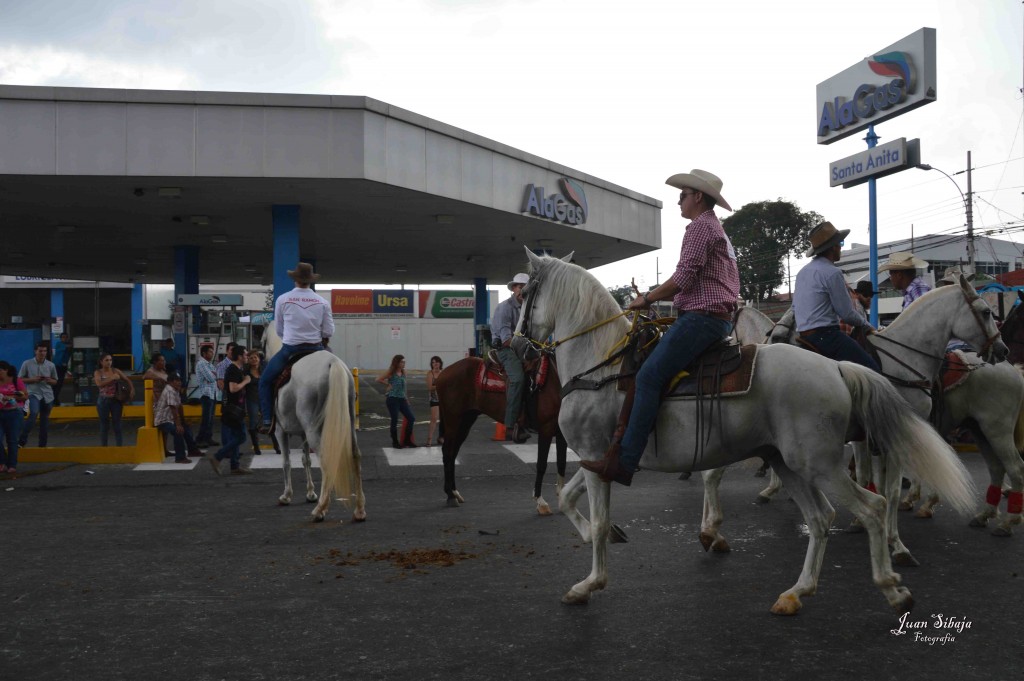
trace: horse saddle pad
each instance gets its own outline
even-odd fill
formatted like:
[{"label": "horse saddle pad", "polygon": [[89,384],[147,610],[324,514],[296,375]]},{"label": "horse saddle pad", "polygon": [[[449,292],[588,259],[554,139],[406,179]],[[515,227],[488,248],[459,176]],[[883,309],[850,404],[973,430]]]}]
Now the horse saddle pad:
[{"label": "horse saddle pad", "polygon": [[[489,353],[477,373],[476,383],[483,392],[496,392],[505,393],[507,386],[507,376],[501,364]],[[538,360],[524,364],[524,372],[533,378],[534,387],[539,388],[543,386],[550,372],[550,357],[544,355]]]},{"label": "horse saddle pad", "polygon": [[320,352],[320,350],[303,350],[295,353],[289,357],[285,366],[281,373],[274,383],[274,390],[277,391],[289,381],[291,376],[292,368],[296,362],[305,357],[316,352]]},{"label": "horse saddle pad", "polygon": [[963,351],[959,350],[955,350],[946,354],[940,373],[940,378],[943,390],[947,392],[959,386],[965,381],[971,370],[970,364],[966,360]]},{"label": "horse saddle pad", "polygon": [[688,398],[717,395],[726,396],[743,394],[749,391],[758,349],[758,345],[715,345],[686,370],[685,375],[668,391],[667,398]]}]

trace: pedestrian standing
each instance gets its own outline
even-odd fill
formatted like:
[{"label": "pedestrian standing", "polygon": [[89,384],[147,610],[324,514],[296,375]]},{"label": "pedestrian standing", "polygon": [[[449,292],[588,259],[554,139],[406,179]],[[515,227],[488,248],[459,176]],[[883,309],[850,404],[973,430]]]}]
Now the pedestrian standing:
[{"label": "pedestrian standing", "polygon": [[24,418],[24,403],[28,396],[27,390],[21,379],[17,378],[15,368],[5,361],[0,361],[0,440],[6,445],[0,448],[4,450],[0,459],[0,473],[6,473],[13,476],[16,472],[20,433]]},{"label": "pedestrian standing", "polygon": [[216,367],[212,361],[214,350],[213,345],[203,345],[200,351],[200,357],[197,362],[196,373],[198,379],[201,407],[201,418],[197,441],[202,446],[207,446],[220,445],[212,439],[214,417],[217,400],[217,388]]},{"label": "pedestrian standing", "polygon": [[61,333],[58,340],[53,342],[52,360],[57,370],[57,382],[53,389],[54,393],[54,406],[61,406],[61,400],[60,395],[68,369],[70,361],[71,344],[67,333]]},{"label": "pedestrian standing", "polygon": [[439,406],[440,404],[435,382],[443,369],[443,360],[438,356],[433,356],[430,360],[430,369],[427,374],[426,380],[428,393],[430,413],[430,421],[426,446],[431,446],[436,428],[437,432],[437,436],[436,445],[442,445],[444,440],[443,424],[440,420]]},{"label": "pedestrian standing", "polygon": [[261,450],[259,442],[260,408],[258,391],[259,379],[265,369],[265,364],[262,353],[252,349],[247,355],[244,374],[251,379],[245,388],[245,400],[248,431],[251,441],[254,455],[261,455]]},{"label": "pedestrian standing", "polygon": [[123,446],[122,430],[121,426],[123,407],[123,403],[116,399],[116,390],[118,381],[122,380],[130,382],[127,376],[119,369],[113,367],[112,355],[108,353],[103,353],[100,359],[100,366],[94,373],[93,380],[99,391],[97,399],[97,410],[100,423],[100,432],[101,446],[108,446],[108,436],[111,426],[114,431],[116,446]]},{"label": "pedestrian standing", "polygon": [[28,420],[25,424],[20,437],[19,443],[22,447],[26,446],[27,439],[37,419],[39,420],[38,447],[47,447],[48,422],[54,399],[53,387],[57,382],[57,371],[55,365],[46,358],[49,349],[47,343],[41,342],[35,346],[35,357],[24,361],[18,373],[28,389],[30,410]]},{"label": "pedestrian standing", "polygon": [[245,387],[253,380],[249,377],[245,376],[243,370],[246,355],[245,348],[236,344],[228,354],[231,364],[225,369],[222,408],[222,444],[219,450],[207,458],[216,473],[220,475],[220,462],[225,458],[230,458],[231,475],[250,474],[251,470],[240,466],[240,447],[245,441],[244,423],[245,419]]},{"label": "pedestrian standing", "polygon": [[[394,356],[387,372],[375,380],[379,383],[389,385],[386,394],[386,403],[390,416],[390,431],[393,447],[398,450],[404,447],[415,447],[412,438],[413,426],[415,419],[408,400],[406,390],[406,375],[405,370],[406,362],[404,356],[399,354]],[[400,442],[398,435],[398,416],[400,412],[407,421],[405,431]]]}]

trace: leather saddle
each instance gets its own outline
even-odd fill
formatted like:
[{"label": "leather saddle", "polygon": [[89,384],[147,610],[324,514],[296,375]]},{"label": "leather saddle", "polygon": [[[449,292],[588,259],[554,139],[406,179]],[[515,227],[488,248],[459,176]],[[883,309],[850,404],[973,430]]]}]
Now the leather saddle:
[{"label": "leather saddle", "polygon": [[320,352],[322,350],[300,350],[293,354],[289,357],[284,368],[279,376],[274,383],[274,394],[284,386],[290,379],[293,367],[296,362],[305,357],[316,352]]},{"label": "leather saddle", "polygon": [[740,394],[749,391],[751,383],[758,345],[737,345],[732,338],[726,338],[708,349],[669,385],[665,398],[681,398],[711,395],[721,395]]},{"label": "leather saddle", "polygon": [[[507,375],[494,349],[491,349],[485,357],[476,377],[476,382],[482,391],[504,393],[507,389]],[[531,382],[533,391],[544,385],[550,372],[550,366],[551,358],[547,355],[542,355],[538,358],[523,362],[524,373]]]},{"label": "leather saddle", "polygon": [[946,354],[940,370],[940,379],[943,392],[947,392],[963,383],[969,375],[971,368],[968,362],[966,361],[962,351],[956,350]]}]

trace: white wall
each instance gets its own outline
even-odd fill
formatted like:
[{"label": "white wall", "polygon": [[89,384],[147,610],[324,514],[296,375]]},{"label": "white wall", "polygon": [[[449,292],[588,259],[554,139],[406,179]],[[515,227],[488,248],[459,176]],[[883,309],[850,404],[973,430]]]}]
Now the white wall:
[{"label": "white wall", "polygon": [[397,354],[405,355],[408,370],[428,370],[430,356],[439,355],[446,366],[467,356],[468,349],[475,346],[474,321],[470,319],[458,320],[445,320],[407,317],[399,318],[356,318],[335,315],[336,332],[330,346],[333,352],[344,360],[349,367],[367,370],[382,370],[388,367],[393,356]]}]

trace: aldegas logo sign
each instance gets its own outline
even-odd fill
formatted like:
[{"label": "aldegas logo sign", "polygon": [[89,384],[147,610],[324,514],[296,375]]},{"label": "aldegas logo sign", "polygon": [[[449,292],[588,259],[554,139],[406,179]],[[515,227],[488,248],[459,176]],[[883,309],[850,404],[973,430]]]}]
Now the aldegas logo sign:
[{"label": "aldegas logo sign", "polygon": [[586,196],[581,184],[568,178],[560,178],[559,183],[561,194],[546,195],[545,187],[538,187],[532,184],[527,185],[523,204],[522,211],[543,218],[572,225],[581,225],[586,223],[588,216],[588,209]]}]

